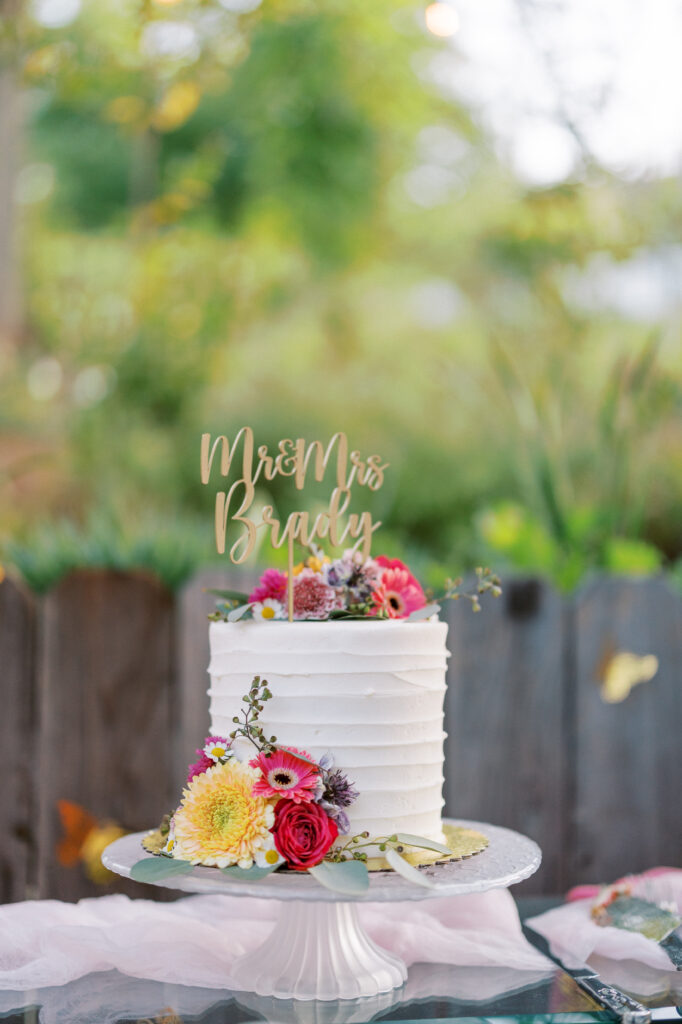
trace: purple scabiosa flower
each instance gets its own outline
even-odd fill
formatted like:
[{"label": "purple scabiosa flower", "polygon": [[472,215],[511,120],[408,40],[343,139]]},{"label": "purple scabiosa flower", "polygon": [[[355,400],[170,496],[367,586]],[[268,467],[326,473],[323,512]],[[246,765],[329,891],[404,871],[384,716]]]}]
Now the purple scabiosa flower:
[{"label": "purple scabiosa flower", "polygon": [[327,583],[344,596],[343,600],[346,607],[367,603],[378,585],[381,577],[381,568],[373,559],[363,560],[360,552],[350,549],[345,551],[342,557],[324,566],[323,571]]},{"label": "purple scabiosa flower", "polygon": [[325,788],[322,797],[324,803],[328,803],[334,807],[339,808],[349,807],[357,798],[359,794],[352,784],[347,778],[338,768],[327,773],[325,777]]},{"label": "purple scabiosa flower", "polygon": [[332,805],[325,801],[321,801],[320,805],[326,812],[336,823],[339,834],[347,835],[350,830],[350,822],[348,817],[344,811],[337,807]]}]

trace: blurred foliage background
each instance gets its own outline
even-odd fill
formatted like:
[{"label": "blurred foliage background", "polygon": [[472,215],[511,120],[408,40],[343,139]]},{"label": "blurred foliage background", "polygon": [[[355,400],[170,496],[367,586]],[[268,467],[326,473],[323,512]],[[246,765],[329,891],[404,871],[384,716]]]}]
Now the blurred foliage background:
[{"label": "blurred foliage background", "polygon": [[[530,183],[517,173],[474,105],[441,89],[431,68],[466,59],[423,7],[386,0],[82,0],[0,0],[0,208],[0,527],[3,561],[17,563],[34,587],[46,587],[74,564],[151,565],[173,586],[213,554],[212,494],[198,482],[199,437],[204,430],[231,434],[248,422],[264,444],[288,436],[325,437],[345,429],[353,446],[385,455],[392,467],[372,509],[384,523],[376,547],[406,557],[430,579],[481,562],[546,574],[568,589],[593,568],[640,574],[676,566],[682,552],[682,356],[679,297],[643,310],[627,300],[641,280],[680,271],[680,184],[673,173],[620,174],[597,159],[569,121],[578,157],[560,182]],[[267,496],[283,514],[300,505],[300,496],[280,481]]]}]

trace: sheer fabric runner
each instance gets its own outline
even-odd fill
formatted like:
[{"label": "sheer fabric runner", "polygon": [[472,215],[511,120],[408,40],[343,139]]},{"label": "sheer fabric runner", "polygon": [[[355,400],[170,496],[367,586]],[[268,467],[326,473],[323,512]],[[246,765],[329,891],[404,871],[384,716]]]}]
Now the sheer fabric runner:
[{"label": "sheer fabric runner", "polygon": [[[69,904],[56,901],[31,901],[0,907],[0,990],[28,990],[63,985],[91,973],[115,970],[134,978],[214,989],[231,989],[230,968],[236,958],[262,944],[271,928],[278,908],[273,901],[223,896],[193,896],[164,904],[112,895]],[[548,962],[525,941],[511,893],[504,890],[404,904],[367,904],[359,907],[363,924],[376,943],[402,957],[407,964],[424,963],[510,968],[517,971],[543,972]]]},{"label": "sheer fabric runner", "polygon": [[[599,887],[583,886],[569,894],[569,902],[527,921],[547,939],[553,952],[569,966],[578,967],[588,961],[606,982],[624,989],[642,998],[649,998],[669,992],[671,1003],[682,998],[682,972],[675,971],[665,951],[654,941],[639,934],[612,927],[600,927],[591,919],[591,909],[599,894]],[[682,869],[656,868],[628,879],[634,894],[656,903],[665,903],[682,913]]]}]

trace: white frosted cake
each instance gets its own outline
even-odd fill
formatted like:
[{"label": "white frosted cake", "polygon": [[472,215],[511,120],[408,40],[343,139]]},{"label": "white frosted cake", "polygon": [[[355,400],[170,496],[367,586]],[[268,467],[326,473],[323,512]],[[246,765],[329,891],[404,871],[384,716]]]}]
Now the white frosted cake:
[{"label": "white frosted cake", "polygon": [[447,624],[432,620],[410,622],[401,620],[293,622],[215,621],[210,624],[210,728],[214,735],[228,736],[255,675],[267,680],[272,696],[259,718],[266,736],[276,735],[278,745],[297,747],[317,759],[329,751],[360,794],[349,810],[352,835],[366,831],[373,837],[405,832],[442,842],[443,731],[443,709],[448,651],[446,647]]}]

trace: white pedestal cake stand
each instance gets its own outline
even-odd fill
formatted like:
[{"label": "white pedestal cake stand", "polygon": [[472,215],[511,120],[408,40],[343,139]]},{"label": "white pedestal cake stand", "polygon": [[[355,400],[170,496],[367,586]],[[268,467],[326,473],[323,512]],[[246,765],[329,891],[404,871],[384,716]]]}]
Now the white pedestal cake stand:
[{"label": "white pedestal cake stand", "polygon": [[[367,935],[358,918],[357,903],[410,901],[475,893],[511,886],[534,874],[541,862],[541,850],[533,840],[506,828],[470,821],[450,821],[446,823],[478,830],[489,838],[489,848],[471,858],[420,868],[437,885],[433,889],[414,884],[393,872],[371,872],[369,890],[361,897],[349,897],[326,889],[307,873],[276,872],[257,882],[235,881],[214,868],[198,867],[184,875],[161,880],[153,884],[192,893],[217,894],[275,899],[281,902],[278,919],[267,941],[256,950],[237,959],[232,966],[233,988],[282,999],[325,1000],[354,999],[386,992],[401,986],[408,976],[403,960],[377,946]],[[101,857],[106,868],[127,878],[133,865],[145,855],[141,846],[142,832],[124,836],[108,846]]]}]

